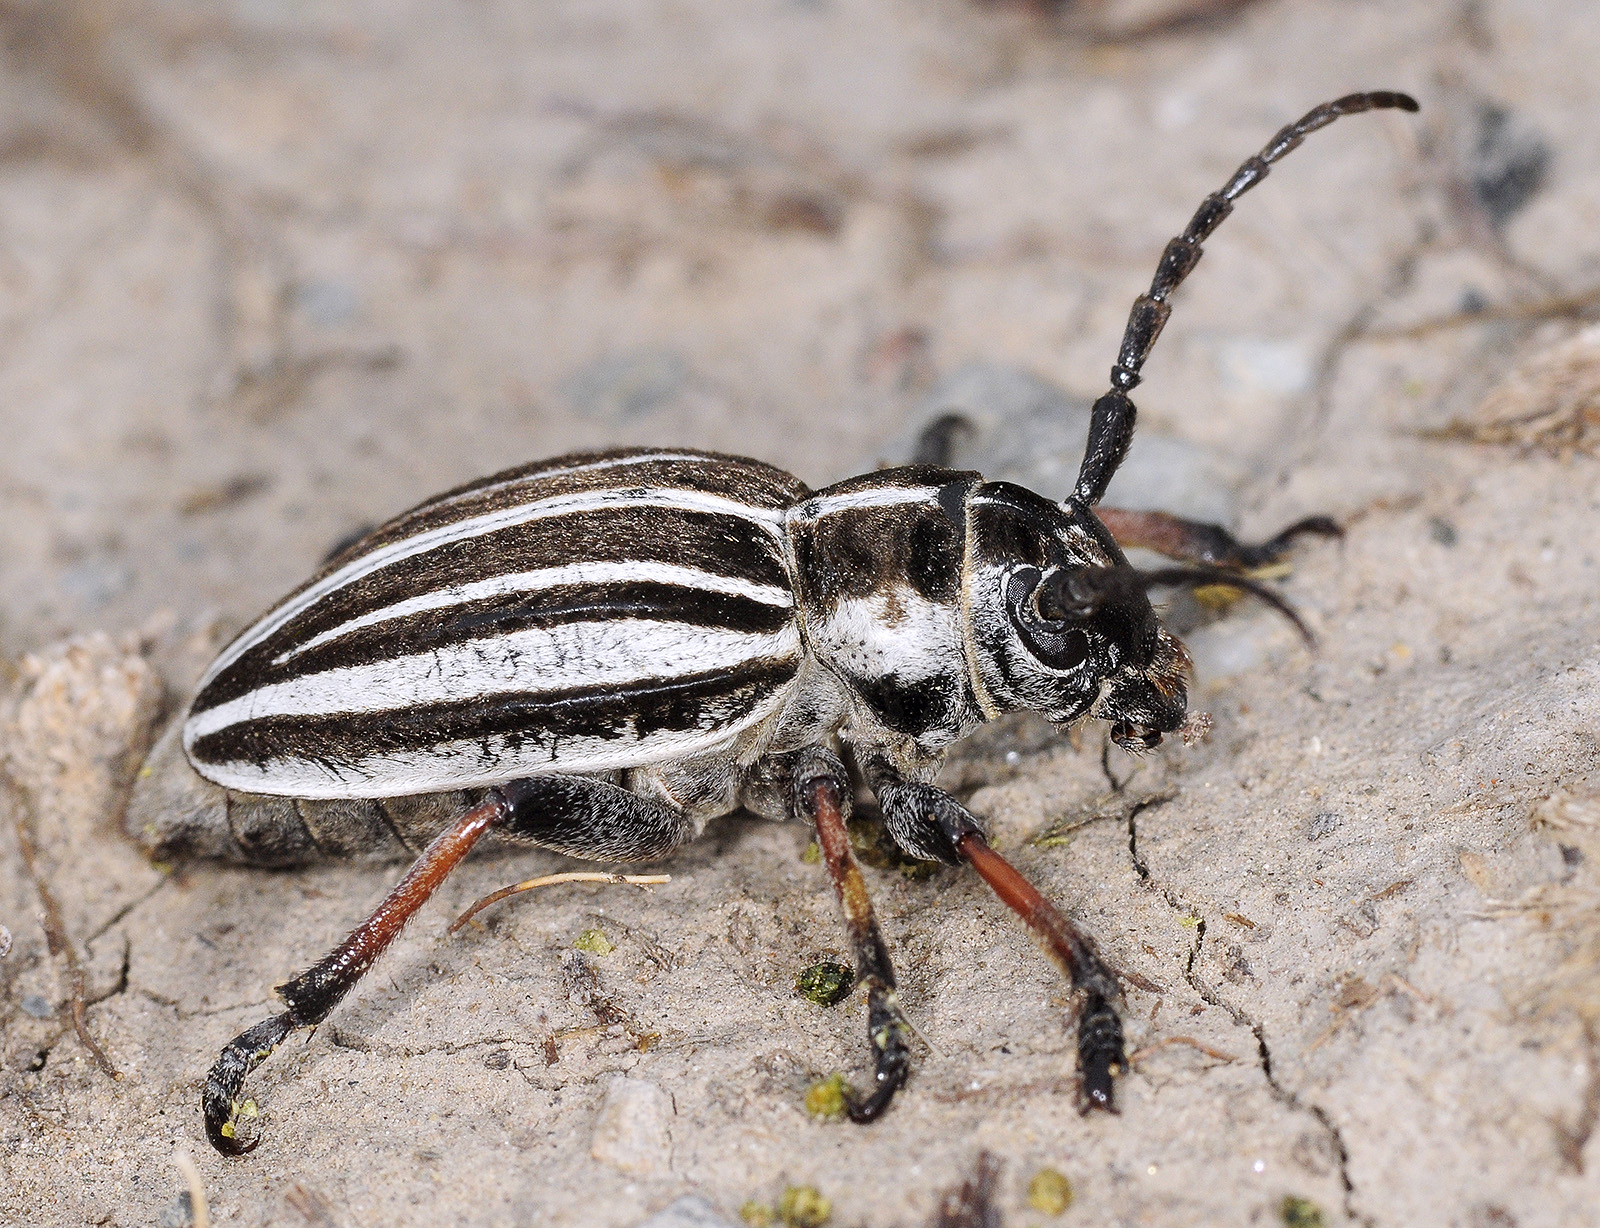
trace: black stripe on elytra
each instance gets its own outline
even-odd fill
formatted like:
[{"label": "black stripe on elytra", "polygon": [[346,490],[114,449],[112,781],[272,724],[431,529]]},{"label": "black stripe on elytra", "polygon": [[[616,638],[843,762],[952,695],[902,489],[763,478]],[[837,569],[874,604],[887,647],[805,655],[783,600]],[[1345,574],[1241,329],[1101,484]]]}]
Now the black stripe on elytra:
[{"label": "black stripe on elytra", "polygon": [[[768,512],[782,511],[810,493],[803,483],[786,472],[760,462],[708,453],[567,473],[552,472],[571,466],[625,457],[625,452],[570,455],[498,473],[436,496],[376,530],[368,540],[376,543],[395,540],[467,517],[533,501],[575,493],[643,488],[692,491],[718,496]],[[645,455],[653,450],[641,448],[632,454]]]},{"label": "black stripe on elytra", "polygon": [[[336,771],[391,753],[428,752],[460,743],[484,742],[482,766],[492,770],[495,759],[517,755],[527,743],[551,748],[550,766],[559,767],[560,741],[566,737],[637,741],[657,732],[711,731],[738,721],[793,677],[798,665],[792,660],[764,660],[736,669],[625,685],[475,697],[378,712],[272,716],[233,725],[199,739],[190,753],[198,762],[210,764],[251,763],[264,770],[275,761],[295,760],[320,764]],[[504,752],[486,745],[488,739],[504,739]]]},{"label": "black stripe on elytra", "polygon": [[319,634],[412,597],[503,575],[563,566],[575,563],[660,562],[786,590],[790,584],[778,542],[762,526],[737,515],[655,507],[632,507],[570,512],[443,544],[385,566],[318,599],[238,659],[228,670],[264,671],[272,659],[289,652]]},{"label": "black stripe on elytra", "polygon": [[772,634],[789,624],[795,616],[792,608],[690,586],[650,582],[613,581],[561,586],[525,594],[510,594],[426,610],[360,628],[276,664],[261,651],[251,650],[218,676],[196,697],[192,711],[197,715],[263,686],[282,683],[336,669],[362,666],[525,630],[575,623],[635,620],[684,624],[756,634]]}]

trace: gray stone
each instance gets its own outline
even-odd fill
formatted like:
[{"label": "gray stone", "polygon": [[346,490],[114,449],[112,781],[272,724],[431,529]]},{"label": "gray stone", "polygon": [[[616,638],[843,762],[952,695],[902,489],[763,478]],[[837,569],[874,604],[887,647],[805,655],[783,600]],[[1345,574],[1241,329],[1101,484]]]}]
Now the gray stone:
[{"label": "gray stone", "polygon": [[[1072,490],[1086,443],[1092,401],[1069,393],[1019,366],[993,363],[970,363],[943,379],[915,412],[907,429],[891,447],[895,461],[909,460],[925,427],[946,414],[956,413],[972,424],[972,431],[957,436],[952,461],[955,467],[976,469],[992,479],[1015,481],[1053,499],[1064,499]],[[1189,441],[1141,429],[1136,446],[1113,481],[1106,497],[1108,505],[1141,510],[1160,510],[1197,519],[1230,523],[1236,511],[1234,489],[1242,475],[1227,460]]]},{"label": "gray stone", "polygon": [[635,1228],[740,1228],[737,1223],[722,1216],[711,1203],[701,1196],[691,1194],[682,1196],[658,1212],[638,1224]]}]

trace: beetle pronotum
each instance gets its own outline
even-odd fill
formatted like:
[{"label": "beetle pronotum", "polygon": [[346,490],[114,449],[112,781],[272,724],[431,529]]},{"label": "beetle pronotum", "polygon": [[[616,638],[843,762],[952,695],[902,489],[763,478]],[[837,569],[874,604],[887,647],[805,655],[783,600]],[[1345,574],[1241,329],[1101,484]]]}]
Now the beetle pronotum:
[{"label": "beetle pronotum", "polygon": [[[1038,936],[1077,990],[1081,1104],[1109,1109],[1125,1061],[1117,978],[1087,938],[987,844],[982,823],[932,782],[946,748],[988,719],[1027,709],[1060,723],[1103,718],[1121,746],[1148,749],[1186,721],[1188,653],[1154,614],[1146,592],[1154,585],[1227,583],[1294,613],[1240,570],[1278,555],[1302,532],[1338,532],[1324,517],[1301,521],[1261,546],[1245,547],[1217,526],[1096,507],[1129,447],[1136,413],[1129,395],[1170,311],[1169,301],[1234,203],[1310,133],[1349,113],[1418,106],[1404,93],[1356,93],[1315,108],[1245,162],[1166,247],[1149,291],[1134,302],[1107,393],[1093,405],[1087,448],[1072,496],[1057,504],[1019,487],[927,464],[866,474],[814,493],[789,474],[755,461],[668,448],[569,456],[498,474],[431,499],[349,546],[236,638],[207,670],[187,714],[159,744],[128,810],[129,830],[151,850],[282,866],[325,856],[421,855],[371,916],[325,958],[278,990],[288,1007],[225,1046],[202,1094],[206,1131],[216,1149],[234,1155],[255,1145],[235,1131],[244,1079],[292,1031],[324,1020],[455,865],[489,832],[601,862],[660,858],[732,809],[813,823],[867,993],[874,1088],[847,1101],[852,1118],[869,1121],[885,1109],[909,1072],[909,1029],[896,998],[894,973],[845,830],[852,789],[847,753],[875,794],[889,835],[911,857],[970,864]],[[1125,545],[1149,546],[1187,565],[1141,573],[1123,555]]]}]

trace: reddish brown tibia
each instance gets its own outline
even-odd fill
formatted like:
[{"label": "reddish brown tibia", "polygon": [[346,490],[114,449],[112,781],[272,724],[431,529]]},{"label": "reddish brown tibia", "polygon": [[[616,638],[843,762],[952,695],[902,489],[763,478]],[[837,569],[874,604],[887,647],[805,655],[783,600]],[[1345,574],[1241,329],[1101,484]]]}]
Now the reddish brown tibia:
[{"label": "reddish brown tibia", "polygon": [[371,915],[356,928],[342,944],[314,966],[278,990],[301,1026],[320,1021],[400,933],[403,927],[483,835],[504,821],[507,809],[505,801],[496,796],[463,814],[457,821],[434,839]]},{"label": "reddish brown tibia", "polygon": [[980,833],[968,830],[955,841],[958,850],[1003,901],[1020,916],[1075,988],[1083,992],[1077,1042],[1082,1089],[1081,1104],[1084,1112],[1091,1108],[1114,1109],[1114,1079],[1126,1069],[1122,1031],[1112,1003],[1120,995],[1117,980],[1091,942],[1006,860],[993,850]]},{"label": "reddish brown tibia", "polygon": [[206,1130],[212,1145],[224,1155],[240,1155],[254,1148],[256,1140],[240,1137],[235,1128],[241,1112],[255,1112],[240,1097],[245,1080],[295,1028],[312,1026],[324,1019],[396,937],[407,922],[484,834],[503,822],[510,810],[506,800],[496,792],[490,799],[469,811],[433,840],[373,913],[333,952],[278,990],[289,1009],[244,1031],[225,1047],[209,1073],[201,1098]]},{"label": "reddish brown tibia", "polygon": [[1052,958],[1075,986],[1087,987],[1084,980],[1106,973],[1099,958],[1086,938],[1073,927],[1046,898],[1007,861],[992,849],[979,833],[967,833],[958,842],[957,847],[1000,898],[1021,917],[1025,924],[1041,939]]},{"label": "reddish brown tibia", "polygon": [[853,855],[836,782],[824,777],[807,784],[822,860],[836,891],[852,941],[858,943],[875,929],[873,911],[863,878]]},{"label": "reddish brown tibia", "polygon": [[846,1110],[853,1121],[864,1122],[876,1119],[888,1106],[909,1072],[909,1027],[898,1004],[895,977],[859,867],[853,855],[843,809],[843,793],[840,781],[830,776],[818,776],[801,785],[798,798],[815,823],[822,860],[839,899],[854,956],[858,979],[868,990],[868,1034],[876,1057],[872,1092],[863,1098],[852,1090],[846,1096]]}]

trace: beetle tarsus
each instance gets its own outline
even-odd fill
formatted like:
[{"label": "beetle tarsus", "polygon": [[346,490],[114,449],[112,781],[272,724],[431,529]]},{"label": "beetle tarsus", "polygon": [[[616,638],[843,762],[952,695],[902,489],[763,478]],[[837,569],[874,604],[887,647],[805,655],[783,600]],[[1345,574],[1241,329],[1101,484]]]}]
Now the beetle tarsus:
[{"label": "beetle tarsus", "polygon": [[909,1025],[902,1014],[895,990],[875,983],[869,988],[869,1009],[868,1030],[875,1057],[875,1065],[872,1091],[864,1097],[852,1090],[846,1094],[846,1111],[852,1121],[861,1124],[873,1122],[885,1111],[908,1076],[910,1069]]},{"label": "beetle tarsus", "polygon": [[240,1137],[238,1126],[241,1115],[253,1115],[253,1104],[240,1098],[245,1080],[282,1042],[298,1025],[292,1012],[285,1012],[260,1022],[239,1035],[224,1048],[207,1076],[202,1102],[207,1137],[217,1151],[227,1156],[240,1156],[252,1150],[260,1140],[254,1137]]},{"label": "beetle tarsus", "polygon": [[1080,1075],[1080,1112],[1087,1113],[1096,1109],[1115,1113],[1114,1081],[1127,1067],[1122,1026],[1114,1008],[1108,999],[1096,992],[1090,992],[1080,1010],[1077,1044]]},{"label": "beetle tarsus", "polygon": [[1049,903],[1010,863],[992,850],[981,835],[968,833],[959,840],[958,848],[994,891],[1042,941],[1046,951],[1083,997],[1078,1016],[1078,1061],[1081,1093],[1080,1108],[1114,1111],[1114,1079],[1126,1069],[1123,1034],[1114,1003],[1119,994],[1117,977],[1099,954],[1092,940]]}]

